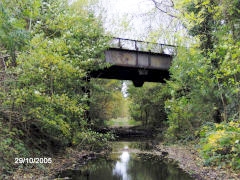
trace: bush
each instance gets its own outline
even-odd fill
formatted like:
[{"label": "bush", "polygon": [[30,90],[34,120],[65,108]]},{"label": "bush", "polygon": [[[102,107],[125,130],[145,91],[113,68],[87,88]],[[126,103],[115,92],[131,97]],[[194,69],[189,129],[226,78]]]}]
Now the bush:
[{"label": "bush", "polygon": [[114,139],[114,136],[111,134],[110,133],[104,134],[89,130],[88,132],[87,130],[85,131],[76,133],[74,137],[73,138],[73,145],[77,145],[78,149],[83,150],[100,151],[105,149],[109,149],[110,148],[109,143],[109,141]]},{"label": "bush", "polygon": [[218,124],[210,123],[204,126],[200,132],[201,139],[200,144],[200,152],[203,157],[205,161],[205,165],[215,165],[221,167],[225,166],[226,167],[230,167],[234,169],[240,169],[240,121],[236,122],[230,121],[232,122]]},{"label": "bush", "polygon": [[4,176],[11,174],[18,165],[16,164],[15,163],[15,158],[24,157],[30,157],[30,153],[28,149],[25,145],[23,141],[17,137],[21,134],[21,131],[20,131],[15,128],[14,127],[11,131],[8,127],[7,124],[3,124],[0,120],[0,140],[1,138],[0,145],[0,179],[4,178]]}]

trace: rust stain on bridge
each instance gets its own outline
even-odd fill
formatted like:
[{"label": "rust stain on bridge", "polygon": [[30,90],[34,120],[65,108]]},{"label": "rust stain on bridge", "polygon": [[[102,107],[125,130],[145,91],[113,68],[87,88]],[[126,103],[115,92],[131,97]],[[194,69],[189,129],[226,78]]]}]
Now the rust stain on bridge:
[{"label": "rust stain on bridge", "polygon": [[165,79],[169,79],[169,70],[173,57],[175,51],[175,47],[170,45],[159,44],[140,41],[132,40],[128,39],[114,38],[109,49],[105,51],[106,62],[112,65],[108,68],[107,68],[96,71],[90,73],[90,76],[96,78],[103,78],[125,80],[132,80],[135,86],[139,87],[143,85],[144,82],[160,82],[164,83]]}]

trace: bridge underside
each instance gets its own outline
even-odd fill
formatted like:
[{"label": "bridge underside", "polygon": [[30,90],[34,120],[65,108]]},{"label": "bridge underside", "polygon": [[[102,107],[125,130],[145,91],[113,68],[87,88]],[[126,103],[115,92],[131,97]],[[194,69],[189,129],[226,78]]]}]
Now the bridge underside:
[{"label": "bridge underside", "polygon": [[156,82],[165,83],[165,79],[169,79],[170,75],[168,70],[151,69],[147,69],[131,67],[126,67],[122,66],[112,65],[111,67],[96,71],[90,73],[90,77],[95,78],[117,79],[120,80],[132,80],[134,84],[136,87],[140,87],[142,86],[144,82]]},{"label": "bridge underside", "polygon": [[111,65],[109,68],[102,69],[97,71],[90,72],[90,77],[95,78],[117,79],[122,80],[132,80],[136,87],[141,87],[144,82],[159,82],[164,83],[165,79],[169,79],[169,70],[172,60],[172,55],[167,54],[162,51],[161,53],[157,53],[149,51],[148,52],[137,49],[139,48],[133,49],[113,48],[109,48],[109,49],[105,51],[105,61]]}]

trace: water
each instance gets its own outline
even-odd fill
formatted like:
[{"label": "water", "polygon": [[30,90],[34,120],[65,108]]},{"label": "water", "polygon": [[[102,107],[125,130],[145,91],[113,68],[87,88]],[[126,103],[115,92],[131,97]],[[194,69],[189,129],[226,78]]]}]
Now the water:
[{"label": "water", "polygon": [[68,170],[61,173],[58,177],[68,177],[74,180],[188,180],[192,179],[185,173],[174,165],[172,164],[165,163],[157,156],[149,154],[136,154],[132,147],[134,145],[136,148],[136,144],[128,142],[117,142],[113,147],[113,152],[110,156],[106,158],[102,158],[98,159],[88,162],[86,166],[81,167],[76,170]]}]

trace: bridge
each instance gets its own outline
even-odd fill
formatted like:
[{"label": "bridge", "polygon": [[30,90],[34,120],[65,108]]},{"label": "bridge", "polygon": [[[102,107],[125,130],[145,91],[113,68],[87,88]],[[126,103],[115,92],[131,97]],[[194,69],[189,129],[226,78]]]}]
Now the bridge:
[{"label": "bridge", "polygon": [[97,78],[115,79],[124,80],[132,80],[136,87],[140,87],[146,82],[159,82],[164,83],[166,79],[170,79],[169,70],[173,57],[175,53],[175,47],[170,45],[161,44],[120,38],[113,38],[110,44],[110,48],[105,51],[105,56],[106,62],[110,64],[110,67],[106,68],[96,71],[90,72],[90,77]]}]

